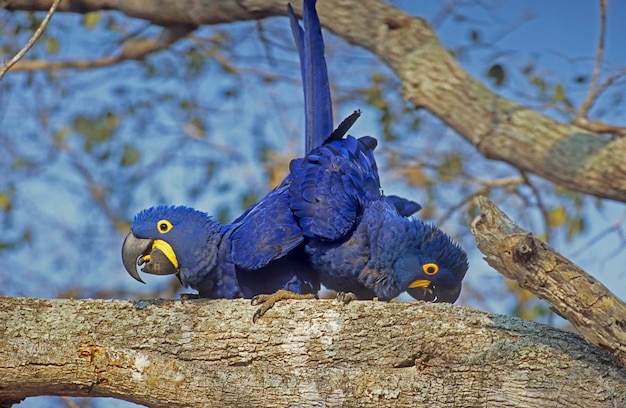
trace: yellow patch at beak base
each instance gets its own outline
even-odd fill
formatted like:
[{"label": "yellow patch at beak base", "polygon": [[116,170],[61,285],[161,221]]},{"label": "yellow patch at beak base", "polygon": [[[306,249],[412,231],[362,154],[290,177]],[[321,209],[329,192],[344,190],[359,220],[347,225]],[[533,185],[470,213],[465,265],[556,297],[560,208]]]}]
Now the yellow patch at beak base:
[{"label": "yellow patch at beak base", "polygon": [[162,240],[155,240],[152,245],[152,249],[157,248],[163,253],[176,269],[178,269],[178,264],[175,252],[170,245],[166,242]]},{"label": "yellow patch at beak base", "polygon": [[411,288],[424,287],[428,287],[431,283],[431,281],[427,280],[416,280],[412,282],[411,282],[408,287]]}]

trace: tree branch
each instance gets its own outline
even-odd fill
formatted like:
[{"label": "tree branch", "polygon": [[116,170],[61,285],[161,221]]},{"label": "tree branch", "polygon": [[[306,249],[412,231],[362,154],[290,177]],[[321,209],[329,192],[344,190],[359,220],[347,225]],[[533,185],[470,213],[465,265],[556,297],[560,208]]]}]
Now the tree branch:
[{"label": "tree branch", "polygon": [[47,14],[37,29],[33,34],[25,46],[8,62],[4,62],[0,68],[0,81],[4,77],[5,73],[23,57],[39,38],[42,34],[55,11],[59,4],[61,0],[53,0],[52,4]]},{"label": "tree branch", "polygon": [[125,42],[121,51],[118,55],[92,60],[51,61],[39,60],[28,60],[20,62],[13,67],[10,71],[32,71],[44,69],[49,70],[53,70],[73,68],[84,69],[99,68],[114,65],[127,60],[140,60],[153,53],[161,51],[168,48],[174,43],[194,30],[197,26],[187,25],[180,25],[173,27],[164,28],[158,38],[153,40],[144,39],[142,40],[132,40]]},{"label": "tree branch", "polygon": [[[362,0],[356,8],[352,0],[326,0],[317,6],[322,25],[349,42],[370,50],[395,71],[402,81],[404,96],[417,107],[427,109],[477,147],[485,157],[510,163],[521,171],[536,174],[573,190],[626,203],[626,137],[615,138],[573,125],[561,123],[539,113],[498,96],[468,74],[441,44],[432,29],[423,19],[410,17],[394,7],[379,0]],[[140,18],[162,25],[181,24],[214,24],[257,19],[286,14],[285,0],[229,0],[210,2],[195,0],[180,2],[171,0],[159,1],[66,0],[61,2],[59,10],[84,13],[89,11],[113,9],[121,11],[131,17]],[[49,6],[51,0],[13,0],[7,9],[14,10],[38,10]]]},{"label": "tree branch", "polygon": [[213,406],[413,406],[588,407],[625,406],[626,402],[626,371],[601,350],[583,341],[578,335],[523,320],[446,304],[396,303],[356,301],[346,306],[330,300],[283,302],[254,324],[250,321],[255,308],[246,300],[181,301],[57,300],[0,298],[0,404],[36,395],[110,396],[154,407]]},{"label": "tree branch", "polygon": [[569,321],[590,343],[599,345],[617,358],[626,367],[626,305],[597,280],[528,232],[520,228],[492,203],[484,197],[477,197],[477,204],[482,214],[472,222],[472,231],[477,241],[479,250],[486,255],[487,262],[507,278],[518,281],[521,287],[527,289],[539,297],[547,301],[557,313]]}]

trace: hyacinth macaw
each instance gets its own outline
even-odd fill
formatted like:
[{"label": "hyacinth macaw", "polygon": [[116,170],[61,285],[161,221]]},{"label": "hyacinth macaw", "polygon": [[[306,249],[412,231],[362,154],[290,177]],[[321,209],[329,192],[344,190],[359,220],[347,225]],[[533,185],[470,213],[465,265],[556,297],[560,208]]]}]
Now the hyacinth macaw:
[{"label": "hyacinth macaw", "polygon": [[[357,139],[351,136],[343,137],[346,132],[336,132],[324,139],[332,125],[332,113],[330,109],[306,112],[308,140],[315,140],[306,157],[291,162],[290,206],[302,229],[307,251],[323,285],[338,292],[349,292],[361,300],[376,297],[382,300],[390,300],[405,291],[417,299],[452,303],[457,300],[468,265],[466,253],[447,235],[434,225],[426,224],[419,220],[405,218],[421,208],[418,204],[398,197],[382,195],[377,168],[373,153],[377,143],[375,139],[367,136]],[[324,57],[320,23],[315,8],[315,0],[304,0],[303,13],[304,30],[298,22],[292,8],[288,6],[292,29],[300,55],[303,82],[319,86],[320,81],[307,81],[307,63]],[[330,99],[328,87],[309,89],[305,87],[305,101],[316,91],[325,95]],[[314,39],[314,43],[303,41],[304,38]]]},{"label": "hyacinth macaw", "polygon": [[390,300],[406,291],[416,299],[454,303],[460,294],[462,281],[468,268],[467,256],[460,246],[437,227],[415,218],[408,218],[401,215],[391,199],[381,194],[372,153],[377,141],[368,136],[356,139],[349,135],[344,139],[331,141],[315,149],[304,158],[291,161],[290,170],[293,180],[290,186],[291,208],[298,219],[306,242],[305,247],[322,285],[337,292],[351,292],[356,298]]},{"label": "hyacinth macaw", "polygon": [[[289,207],[289,186],[292,178],[288,175],[285,180],[264,198],[252,206],[231,224],[221,225],[206,213],[182,206],[159,206],[141,211],[135,217],[122,247],[122,259],[126,270],[136,280],[143,282],[137,271],[138,264],[145,273],[163,275],[176,274],[182,285],[198,290],[200,296],[207,298],[251,298],[259,294],[273,293],[282,290],[297,294],[315,294],[319,288],[319,281],[304,252],[302,232]],[[332,116],[327,71],[323,54],[323,45],[320,30],[316,39],[298,37],[301,46],[304,41],[315,46],[306,48],[311,53],[306,57],[300,52],[300,58],[307,58],[307,64],[303,64],[302,71],[307,119],[305,136],[307,149],[321,143],[310,136],[324,134],[322,141],[333,132],[332,122],[318,119]],[[351,124],[349,121],[338,127],[335,134],[344,133]],[[404,205],[402,200],[398,200],[399,205]]]}]

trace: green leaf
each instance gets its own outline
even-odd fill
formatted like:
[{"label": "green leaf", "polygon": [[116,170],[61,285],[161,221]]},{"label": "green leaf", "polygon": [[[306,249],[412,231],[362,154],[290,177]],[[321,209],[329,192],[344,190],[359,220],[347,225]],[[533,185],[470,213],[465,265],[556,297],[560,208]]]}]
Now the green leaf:
[{"label": "green leaf", "polygon": [[535,85],[540,93],[541,95],[545,95],[547,87],[546,83],[543,79],[536,75],[531,78],[531,84]]},{"label": "green leaf", "polygon": [[243,208],[247,208],[256,203],[261,198],[254,192],[245,192],[241,198],[242,209]]},{"label": "green leaf", "polygon": [[130,145],[125,145],[123,149],[123,153],[120,162],[121,166],[125,167],[134,165],[139,162],[140,157],[140,153],[137,149]]},{"label": "green leaf", "polygon": [[53,137],[54,144],[56,148],[60,149],[65,148],[66,144],[65,142],[69,133],[70,133],[70,129],[67,127],[63,127],[56,132]]},{"label": "green leaf", "polygon": [[2,211],[7,212],[11,210],[12,206],[12,194],[9,193],[11,192],[2,191],[4,192],[0,192],[0,208]]},{"label": "green leaf", "polygon": [[55,54],[58,52],[59,46],[58,40],[54,37],[48,37],[45,42],[46,48],[49,54]]},{"label": "green leaf", "polygon": [[13,208],[13,204],[15,193],[15,187],[11,184],[8,188],[0,192],[0,210],[5,212],[9,212]]},{"label": "green leaf", "polygon": [[73,130],[82,136],[84,145],[84,150],[90,154],[95,146],[108,141],[113,137],[118,125],[118,119],[117,115],[111,112],[107,112],[95,118],[87,117],[83,115],[78,115],[73,121]]},{"label": "green leaf", "polygon": [[567,218],[566,210],[564,206],[559,206],[549,211],[548,216],[548,222],[551,227],[558,227],[562,225],[566,222]]},{"label": "green leaf", "polygon": [[500,64],[493,64],[489,69],[487,73],[487,77],[493,80],[494,84],[499,87],[503,85],[506,76],[505,71],[502,65]]},{"label": "green leaf", "polygon": [[552,101],[556,103],[559,103],[570,104],[565,92],[564,88],[562,84],[558,83],[555,87],[553,96],[552,97]]},{"label": "green leaf", "polygon": [[97,25],[100,19],[100,13],[98,12],[90,12],[83,15],[82,23],[86,28],[91,30],[92,29]]},{"label": "green leaf", "polygon": [[574,218],[569,221],[568,224],[566,236],[567,240],[570,241],[578,234],[584,231],[585,229],[585,225],[584,218],[580,217],[581,218]]},{"label": "green leaf", "polygon": [[442,182],[451,182],[455,180],[459,174],[462,174],[464,170],[463,165],[463,160],[461,156],[453,152],[451,152],[441,161],[438,167],[438,172]]},{"label": "green leaf", "polygon": [[[194,47],[192,47],[184,53],[186,60],[187,71],[192,77],[196,77],[200,75],[205,67],[207,62],[207,58],[200,52]],[[223,70],[228,73],[232,73],[229,67],[222,63],[221,65]]]}]

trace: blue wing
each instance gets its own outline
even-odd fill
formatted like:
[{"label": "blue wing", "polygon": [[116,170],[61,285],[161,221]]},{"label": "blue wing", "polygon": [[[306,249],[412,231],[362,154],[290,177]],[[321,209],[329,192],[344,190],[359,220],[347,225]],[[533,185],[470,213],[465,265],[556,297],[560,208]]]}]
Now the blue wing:
[{"label": "blue wing", "polygon": [[299,54],[301,73],[303,84],[305,105],[306,139],[305,147],[307,153],[324,142],[331,134],[333,130],[332,108],[326,62],[324,56],[324,45],[319,18],[315,9],[316,0],[305,0],[303,6],[303,19],[304,29],[300,25],[290,3],[287,7],[293,35]]},{"label": "blue wing", "polygon": [[304,235],[329,240],[337,240],[347,235],[355,226],[366,203],[380,196],[380,187],[377,169],[373,154],[376,143],[375,138],[367,137],[357,139],[349,135],[346,139],[336,140],[315,149],[303,159],[292,161],[290,165],[292,180],[290,191],[291,197],[291,208],[300,221]]},{"label": "blue wing", "polygon": [[[233,260],[238,267],[256,270],[283,256],[303,241],[302,231],[289,207],[289,186],[292,180],[289,176],[278,187],[258,203],[250,208],[233,222],[235,226],[231,235]],[[303,7],[303,20],[304,28],[300,25],[292,7],[288,4],[288,12],[292,31],[299,55],[305,103],[305,132],[307,153],[321,144],[332,134],[332,109],[327,70],[324,54],[324,44],[319,19],[315,10],[315,0],[305,0]]]},{"label": "blue wing", "polygon": [[303,238],[302,232],[289,207],[289,189],[292,177],[288,176],[281,184],[260,201],[251,207],[233,223],[233,230],[230,236],[232,248],[232,260],[238,267],[251,270],[255,270],[265,266],[272,261],[282,257],[302,242]]}]

